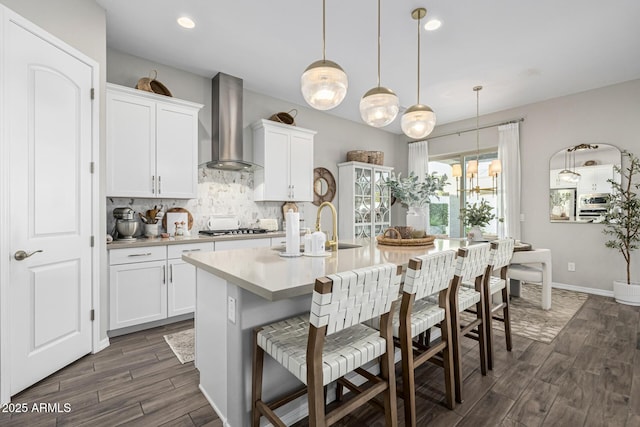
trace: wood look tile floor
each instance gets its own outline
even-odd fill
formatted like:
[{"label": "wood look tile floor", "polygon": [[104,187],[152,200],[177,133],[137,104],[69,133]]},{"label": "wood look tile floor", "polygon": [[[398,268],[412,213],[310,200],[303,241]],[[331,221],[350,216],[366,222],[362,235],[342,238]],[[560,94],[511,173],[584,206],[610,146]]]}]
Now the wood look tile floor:
[{"label": "wood look tile floor", "polygon": [[[590,296],[585,304],[555,340],[548,344],[514,336],[513,352],[505,351],[503,336],[496,333],[495,369],[484,377],[479,374],[476,343],[465,339],[464,369],[464,402],[451,411],[443,405],[443,384],[441,368],[430,365],[423,366],[416,372],[418,426],[640,426],[640,308],[617,304],[610,298]],[[121,425],[144,426],[222,426],[221,422],[197,388],[199,375],[192,362],[181,365],[163,339],[163,335],[191,327],[193,322],[187,321],[111,339],[111,346],[99,353],[83,358],[14,397],[13,403],[53,402],[70,403],[73,411],[61,414],[27,414],[10,416],[0,413],[0,426],[65,426],[70,425],[111,426]],[[384,426],[384,417],[374,406],[366,406],[338,422],[339,426]],[[399,425],[404,425],[402,399],[398,400]],[[295,426],[306,427],[309,423],[304,419]]]}]

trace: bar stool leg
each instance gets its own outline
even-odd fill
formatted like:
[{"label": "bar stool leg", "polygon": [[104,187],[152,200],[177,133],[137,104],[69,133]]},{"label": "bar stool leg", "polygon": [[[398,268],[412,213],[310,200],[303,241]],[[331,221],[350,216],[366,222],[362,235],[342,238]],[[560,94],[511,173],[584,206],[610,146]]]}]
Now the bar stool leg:
[{"label": "bar stool leg", "polygon": [[454,364],[453,359],[451,332],[451,318],[449,314],[447,314],[445,320],[441,324],[441,339],[446,342],[446,347],[443,351],[443,357],[445,389],[445,401],[448,409],[454,409],[455,405],[454,392],[454,377],[453,368]]},{"label": "bar stool leg", "polygon": [[484,308],[484,297],[483,292],[480,292],[480,302],[476,304],[476,308],[477,316],[482,321],[481,325],[478,325],[479,345],[481,372],[482,375],[487,375],[487,355],[486,350],[487,337],[485,331],[486,320]]},{"label": "bar stool leg", "polygon": [[489,370],[493,370],[493,358],[494,354],[493,337],[492,325],[493,321],[492,302],[492,296],[490,293],[489,284],[486,282],[483,288],[484,300],[484,315],[485,319],[484,328],[486,336],[487,366]]},{"label": "bar stool leg", "polygon": [[503,309],[503,313],[505,334],[506,345],[507,351],[512,351],[511,327],[510,320],[510,312],[509,305],[510,307],[508,292],[506,286],[502,291],[502,297],[505,305]]},{"label": "bar stool leg", "polygon": [[252,427],[259,427],[261,414],[257,407],[257,402],[261,400],[264,356],[264,351],[257,343],[257,335],[260,329],[255,329],[253,335],[253,350],[252,373]]},{"label": "bar stool leg", "polygon": [[403,395],[405,415],[405,426],[409,426],[416,427],[415,397],[415,386],[413,348],[410,326],[407,322],[401,322],[400,333],[402,362]]},{"label": "bar stool leg", "polygon": [[450,309],[451,313],[451,335],[452,347],[453,369],[455,396],[455,401],[458,403],[462,403],[462,364],[460,334],[460,318],[457,301],[451,301]]}]

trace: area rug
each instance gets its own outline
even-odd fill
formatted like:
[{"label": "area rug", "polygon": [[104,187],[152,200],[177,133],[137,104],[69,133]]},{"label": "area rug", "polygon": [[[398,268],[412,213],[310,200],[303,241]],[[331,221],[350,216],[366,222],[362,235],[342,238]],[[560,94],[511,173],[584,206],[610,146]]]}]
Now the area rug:
[{"label": "area rug", "polygon": [[[513,334],[546,343],[550,343],[578,311],[587,299],[588,294],[553,288],[552,293],[552,302],[550,310],[542,310],[540,306],[542,289],[541,285],[526,283],[521,286],[521,297],[512,297],[510,306],[511,320],[511,330]],[[504,330],[503,322],[493,322],[494,328]]]},{"label": "area rug", "polygon": [[195,359],[194,350],[194,329],[191,328],[186,330],[164,336],[164,338],[178,359],[182,364],[193,361]]}]

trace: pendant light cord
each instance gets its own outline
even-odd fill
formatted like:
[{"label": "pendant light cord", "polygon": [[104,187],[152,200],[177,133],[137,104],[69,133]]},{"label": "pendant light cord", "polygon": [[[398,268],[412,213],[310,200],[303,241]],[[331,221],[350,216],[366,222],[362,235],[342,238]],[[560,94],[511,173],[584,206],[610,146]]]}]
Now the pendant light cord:
[{"label": "pendant light cord", "polygon": [[377,65],[378,69],[377,80],[377,86],[380,87],[380,83],[381,79],[380,77],[381,69],[380,63],[381,51],[381,0],[378,0],[378,52]]},{"label": "pendant light cord", "polygon": [[478,163],[478,168],[479,166],[479,92],[481,89],[481,87],[477,87],[473,89],[476,90],[477,99],[476,112],[476,139],[477,153],[477,157],[476,159]]},{"label": "pendant light cord", "polygon": [[326,17],[325,1],[327,0],[323,0],[323,19],[322,24],[323,30],[322,28],[323,40],[323,44],[322,53],[323,63],[326,59],[326,40],[325,42],[326,36],[326,29],[325,31],[326,25]]},{"label": "pendant light cord", "polygon": [[417,43],[418,51],[417,58],[418,56],[417,73],[417,103],[419,106],[420,102],[420,49],[420,25],[421,19],[420,14],[417,20],[418,25],[417,28]]}]

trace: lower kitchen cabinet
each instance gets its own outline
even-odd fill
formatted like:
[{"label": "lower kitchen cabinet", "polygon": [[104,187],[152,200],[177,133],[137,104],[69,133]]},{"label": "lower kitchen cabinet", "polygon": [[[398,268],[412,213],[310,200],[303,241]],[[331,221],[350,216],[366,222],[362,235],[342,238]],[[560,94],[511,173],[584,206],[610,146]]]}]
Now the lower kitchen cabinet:
[{"label": "lower kitchen cabinet", "polygon": [[112,330],[163,319],[193,312],[195,308],[195,267],[181,261],[182,254],[193,251],[212,251],[214,247],[212,242],[175,245],[116,249],[110,251],[109,258],[110,311],[109,329]]}]

